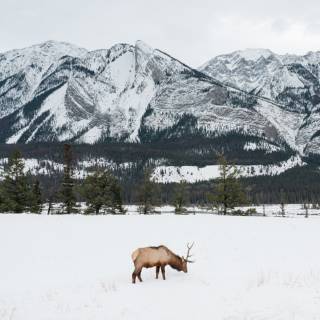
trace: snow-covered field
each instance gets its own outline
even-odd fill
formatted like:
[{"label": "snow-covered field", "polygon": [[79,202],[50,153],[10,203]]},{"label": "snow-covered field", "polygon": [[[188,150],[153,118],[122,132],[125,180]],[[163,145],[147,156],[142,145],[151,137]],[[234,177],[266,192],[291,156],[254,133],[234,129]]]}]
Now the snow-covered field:
[{"label": "snow-covered field", "polygon": [[[280,204],[268,204],[266,205],[256,205],[236,207],[235,210],[245,211],[249,209],[255,209],[257,213],[253,215],[273,217],[278,216],[282,216]],[[306,209],[305,209],[303,204],[285,204],[285,216],[292,218],[304,217],[306,213]],[[217,209],[214,207],[207,206],[203,207],[195,206],[186,206],[185,209],[187,214],[218,214]],[[164,206],[155,207],[155,214],[175,214],[175,207],[171,205],[162,205]],[[139,207],[136,205],[125,205],[126,215],[139,215]],[[313,216],[320,215],[320,207],[313,208],[311,204],[307,204],[308,208],[308,216]],[[54,203],[51,210],[51,214],[58,214],[61,210],[62,203]],[[79,213],[85,213],[87,207],[84,202],[79,202],[77,205]],[[48,211],[48,203],[45,203],[42,209],[42,214],[46,215]],[[103,214],[102,210],[100,214]]]},{"label": "snow-covered field", "polygon": [[[168,214],[147,216],[134,215],[118,216],[70,216],[0,215],[0,320],[43,320],[146,319],[166,319],[283,320],[311,320],[320,319],[320,257],[317,250],[320,240],[320,218],[315,216],[307,219],[264,217],[234,217],[210,215],[197,215],[177,216]],[[189,265],[189,274],[179,273],[167,267],[167,280],[155,280],[155,270],[144,270],[142,274],[143,283],[131,284],[132,264],[130,254],[136,247],[165,244],[178,254],[185,254],[186,242],[195,241],[194,250],[196,263]]]}]

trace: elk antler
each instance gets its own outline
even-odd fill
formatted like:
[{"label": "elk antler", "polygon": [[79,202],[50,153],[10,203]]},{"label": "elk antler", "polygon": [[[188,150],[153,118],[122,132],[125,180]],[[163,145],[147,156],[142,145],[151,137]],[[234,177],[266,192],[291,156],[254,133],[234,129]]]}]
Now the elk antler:
[{"label": "elk antler", "polygon": [[190,256],[190,251],[194,244],[194,241],[190,246],[188,242],[187,247],[187,254],[185,260],[186,261],[189,263],[193,263],[196,262],[188,259],[191,257],[193,256],[191,254]]}]

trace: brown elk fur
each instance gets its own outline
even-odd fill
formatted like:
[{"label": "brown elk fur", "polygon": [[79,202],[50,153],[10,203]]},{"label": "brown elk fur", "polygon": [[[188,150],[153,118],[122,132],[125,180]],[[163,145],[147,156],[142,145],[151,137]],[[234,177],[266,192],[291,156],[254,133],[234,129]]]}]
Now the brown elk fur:
[{"label": "brown elk fur", "polygon": [[177,255],[167,248],[166,246],[161,245],[157,247],[150,247],[140,248],[136,250],[132,253],[132,258],[135,268],[132,274],[132,283],[135,283],[136,277],[142,282],[141,276],[141,272],[142,268],[147,268],[156,267],[156,277],[158,280],[158,275],[161,267],[161,269],[163,280],[165,280],[165,266],[170,265],[174,269],[181,271],[187,272],[187,259],[184,258]]}]

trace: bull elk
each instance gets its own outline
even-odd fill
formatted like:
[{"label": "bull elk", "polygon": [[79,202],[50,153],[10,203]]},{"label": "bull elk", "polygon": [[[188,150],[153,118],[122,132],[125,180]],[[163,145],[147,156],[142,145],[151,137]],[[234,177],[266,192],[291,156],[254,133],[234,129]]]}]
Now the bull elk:
[{"label": "bull elk", "polygon": [[142,268],[147,268],[156,267],[156,279],[158,279],[159,272],[161,267],[162,278],[165,280],[165,268],[167,264],[178,271],[182,271],[187,273],[187,263],[191,263],[195,262],[188,259],[193,255],[190,255],[190,251],[193,246],[193,242],[192,245],[187,244],[187,253],[186,258],[178,256],[165,246],[161,245],[157,247],[151,246],[152,247],[139,248],[134,251],[131,256],[134,264],[135,268],[132,274],[132,283],[135,283],[136,277],[138,277],[139,281],[142,282],[141,274]]}]

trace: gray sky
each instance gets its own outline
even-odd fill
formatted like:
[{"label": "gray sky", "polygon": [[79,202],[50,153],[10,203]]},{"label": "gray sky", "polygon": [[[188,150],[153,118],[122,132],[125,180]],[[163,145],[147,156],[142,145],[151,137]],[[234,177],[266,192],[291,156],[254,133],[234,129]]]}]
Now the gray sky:
[{"label": "gray sky", "polygon": [[1,0],[0,27],[0,51],[23,47],[48,40],[56,40],[70,42],[89,49],[107,48],[118,42],[134,43],[138,38],[152,46],[163,50],[193,67],[197,67],[216,55],[246,48],[268,48],[278,53],[305,53],[311,50],[320,50],[320,0],[314,0],[205,0],[106,0]]}]

